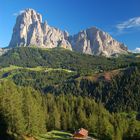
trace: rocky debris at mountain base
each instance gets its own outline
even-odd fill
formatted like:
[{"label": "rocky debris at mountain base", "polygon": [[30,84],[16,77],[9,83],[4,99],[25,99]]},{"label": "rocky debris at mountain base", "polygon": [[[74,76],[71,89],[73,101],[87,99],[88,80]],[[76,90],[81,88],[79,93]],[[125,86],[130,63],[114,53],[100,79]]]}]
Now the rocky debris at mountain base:
[{"label": "rocky debris at mountain base", "polygon": [[10,48],[0,48],[0,56],[6,53],[9,49]]}]

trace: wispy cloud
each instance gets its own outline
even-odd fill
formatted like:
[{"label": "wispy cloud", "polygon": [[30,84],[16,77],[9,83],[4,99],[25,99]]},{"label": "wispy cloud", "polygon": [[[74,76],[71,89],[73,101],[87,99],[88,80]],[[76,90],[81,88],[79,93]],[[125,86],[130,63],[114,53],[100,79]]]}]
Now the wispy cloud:
[{"label": "wispy cloud", "polygon": [[23,13],[24,12],[26,11],[23,10],[18,11],[20,12],[13,13],[13,16],[17,16]]},{"label": "wispy cloud", "polygon": [[135,17],[133,18],[132,18],[128,20],[116,25],[116,27],[119,31],[123,31],[127,29],[130,29],[140,27],[140,17]]},{"label": "wispy cloud", "polygon": [[140,53],[140,48],[138,47],[133,50],[131,51],[134,53]]}]

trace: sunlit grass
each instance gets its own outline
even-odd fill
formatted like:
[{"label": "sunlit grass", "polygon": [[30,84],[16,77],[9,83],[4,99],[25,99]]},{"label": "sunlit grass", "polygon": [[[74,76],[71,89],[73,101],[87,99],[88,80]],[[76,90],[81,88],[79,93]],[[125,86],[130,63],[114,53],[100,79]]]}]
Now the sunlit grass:
[{"label": "sunlit grass", "polygon": [[54,130],[45,134],[40,135],[36,137],[37,139],[38,140],[52,140],[56,139],[63,140],[72,140],[72,134],[71,133],[59,131]]}]

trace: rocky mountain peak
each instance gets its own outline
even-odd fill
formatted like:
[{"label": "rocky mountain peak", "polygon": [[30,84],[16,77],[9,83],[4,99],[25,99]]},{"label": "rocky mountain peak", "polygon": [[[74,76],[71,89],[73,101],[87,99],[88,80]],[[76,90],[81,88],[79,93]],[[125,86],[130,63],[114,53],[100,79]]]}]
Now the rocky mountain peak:
[{"label": "rocky mountain peak", "polygon": [[127,47],[123,44],[119,42],[114,39],[107,33],[95,27],[92,27],[85,30],[80,31],[79,33],[75,35],[70,37],[69,40],[70,41],[72,45],[74,50],[88,54],[93,55],[103,55],[108,57],[120,54],[126,54],[127,52]]},{"label": "rocky mountain peak", "polygon": [[69,33],[66,31],[62,31],[56,28],[49,26],[47,22],[43,22],[42,20],[42,16],[34,10],[32,9],[25,9],[17,18],[16,23],[14,27],[12,37],[10,42],[9,47],[24,46],[34,46],[48,48],[62,47],[70,50],[74,50],[80,52],[92,55],[103,55],[108,57],[113,56],[115,56],[119,54],[127,54],[127,47],[123,44],[119,42],[114,39],[107,33],[95,27],[93,27],[83,30],[76,34],[72,36],[69,36]]},{"label": "rocky mountain peak", "polygon": [[22,19],[27,20],[28,19],[27,23],[28,22],[33,23],[38,22],[42,23],[42,18],[41,14],[37,13],[35,10],[31,9],[24,9],[26,10],[19,15],[25,17]]},{"label": "rocky mountain peak", "polygon": [[65,39],[65,33],[56,28],[52,27],[49,26],[46,21],[43,24],[42,20],[42,16],[34,10],[32,9],[25,9],[17,18],[16,23],[13,30],[12,38],[10,42],[9,47],[24,46],[31,46],[33,45],[39,47],[50,48],[54,48],[59,46],[72,50],[70,43]]}]

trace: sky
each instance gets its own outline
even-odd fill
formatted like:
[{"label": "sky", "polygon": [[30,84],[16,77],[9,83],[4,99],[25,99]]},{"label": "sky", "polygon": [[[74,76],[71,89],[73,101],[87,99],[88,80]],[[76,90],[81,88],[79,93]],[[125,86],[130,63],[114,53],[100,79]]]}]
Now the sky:
[{"label": "sky", "polygon": [[31,8],[36,10],[38,12],[43,16],[43,20],[47,21],[49,25],[59,28],[62,30],[66,30],[72,35],[77,33],[82,30],[90,27],[95,26],[101,29],[106,32],[107,32],[117,40],[127,45],[129,50],[140,51],[140,0],[0,0],[0,47],[6,47],[9,43],[12,35],[12,31],[15,23],[17,15],[23,10],[27,8]]}]

